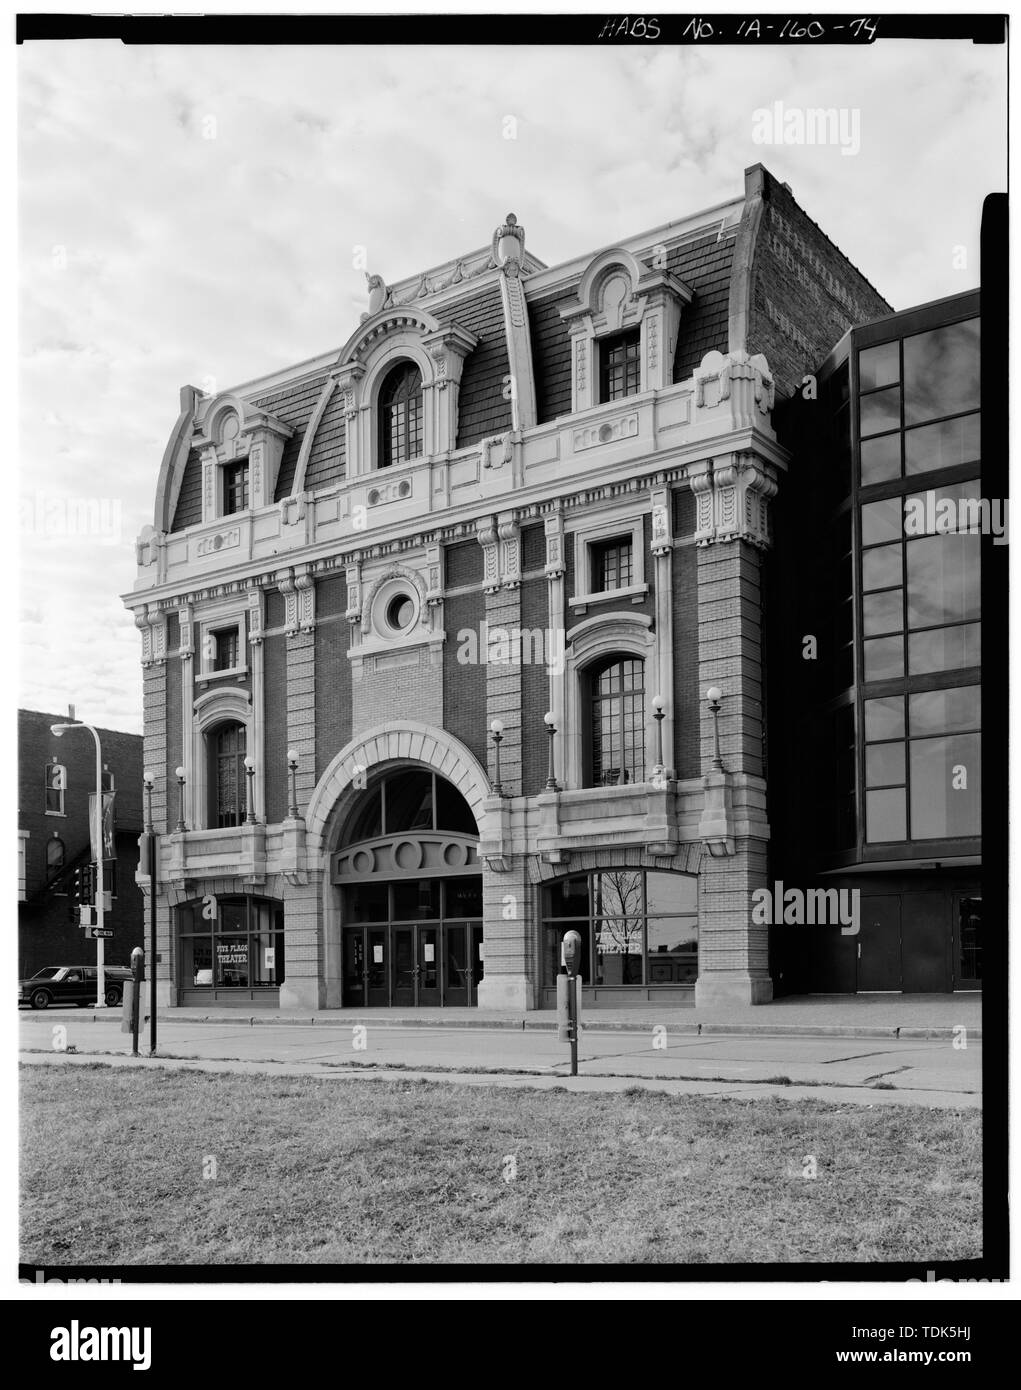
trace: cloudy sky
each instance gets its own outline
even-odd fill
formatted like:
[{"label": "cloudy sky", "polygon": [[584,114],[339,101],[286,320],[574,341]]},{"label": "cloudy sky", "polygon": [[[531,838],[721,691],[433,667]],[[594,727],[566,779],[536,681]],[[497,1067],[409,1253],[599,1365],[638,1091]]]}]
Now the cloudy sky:
[{"label": "cloudy sky", "polygon": [[[343,344],[366,305],[354,248],[365,246],[370,268],[391,282],[485,244],[509,209],[524,223],[528,248],[549,265],[740,194],[744,167],[760,160],[790,185],[802,206],[897,309],[976,286],[982,197],[1005,186],[1005,49],[952,42],[890,42],[865,49],[422,47],[126,47],[114,42],[62,42],[19,47],[21,650],[19,705],[61,713],[71,701],[86,721],[136,732],[142,727],[138,633],[118,597],[134,583],[134,536],[152,516],[155,482],[183,383],[219,390]],[[844,107],[860,111],[860,151],[754,143],[755,111],[781,101],[788,107]],[[964,246],[968,268],[954,268],[955,248]]]}]

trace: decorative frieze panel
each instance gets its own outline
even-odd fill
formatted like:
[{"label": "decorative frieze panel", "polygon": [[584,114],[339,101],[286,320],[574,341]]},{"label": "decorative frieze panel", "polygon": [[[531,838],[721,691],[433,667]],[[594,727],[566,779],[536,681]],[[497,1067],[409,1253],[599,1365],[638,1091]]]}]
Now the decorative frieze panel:
[{"label": "decorative frieze panel", "polygon": [[617,443],[627,439],[637,437],[639,430],[639,418],[636,411],[601,423],[573,431],[572,438],[573,450],[577,452],[607,444]]},{"label": "decorative frieze panel", "polygon": [[201,557],[238,547],[241,542],[241,532],[240,527],[234,526],[207,536],[200,538],[196,545],[196,556]]},{"label": "decorative frieze panel", "polygon": [[333,855],[330,881],[339,883],[412,873],[423,877],[448,876],[453,873],[469,871],[478,865],[476,842],[465,837],[447,834],[427,835],[401,835],[363,843]]},{"label": "decorative frieze panel", "polygon": [[366,503],[369,508],[374,508],[391,502],[405,500],[412,495],[412,484],[410,479],[405,479],[391,481],[369,488],[366,495]]}]

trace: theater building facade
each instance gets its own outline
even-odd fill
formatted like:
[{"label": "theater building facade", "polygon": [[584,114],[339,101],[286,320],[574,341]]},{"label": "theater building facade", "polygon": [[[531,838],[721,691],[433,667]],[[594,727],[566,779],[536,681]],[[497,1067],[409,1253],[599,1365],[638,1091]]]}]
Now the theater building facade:
[{"label": "theater building facade", "polygon": [[474,1006],[520,1010],[552,1005],[563,932],[579,929],[588,1004],[767,1002],[772,996],[767,927],[751,919],[750,894],[769,880],[764,657],[764,570],[790,458],[774,431],[774,410],[847,331],[890,308],[763,166],[752,167],[735,199],[551,268],[535,258],[511,215],[483,248],[393,284],[370,277],[367,309],[340,348],[212,397],[186,386],[158,479],[154,520],[139,536],[137,584],[126,598],[141,635],[145,699],[145,755],[160,846],[156,889],[162,1003],[320,1009]]}]

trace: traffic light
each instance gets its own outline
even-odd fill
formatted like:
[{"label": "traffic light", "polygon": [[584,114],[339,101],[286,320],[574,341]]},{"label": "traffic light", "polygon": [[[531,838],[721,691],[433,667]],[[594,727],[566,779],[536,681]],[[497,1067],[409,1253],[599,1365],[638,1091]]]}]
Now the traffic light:
[{"label": "traffic light", "polygon": [[73,873],[72,896],[74,904],[78,906],[82,903],[83,881],[83,870],[80,865],[74,869]]}]

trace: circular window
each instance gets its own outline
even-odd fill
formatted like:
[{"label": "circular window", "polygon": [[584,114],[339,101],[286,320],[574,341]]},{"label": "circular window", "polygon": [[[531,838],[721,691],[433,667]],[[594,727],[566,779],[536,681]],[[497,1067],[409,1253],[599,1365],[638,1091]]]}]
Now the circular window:
[{"label": "circular window", "polygon": [[404,593],[398,593],[389,600],[385,613],[387,624],[394,630],[403,631],[410,627],[414,619],[415,613],[415,605],[411,597]]}]

